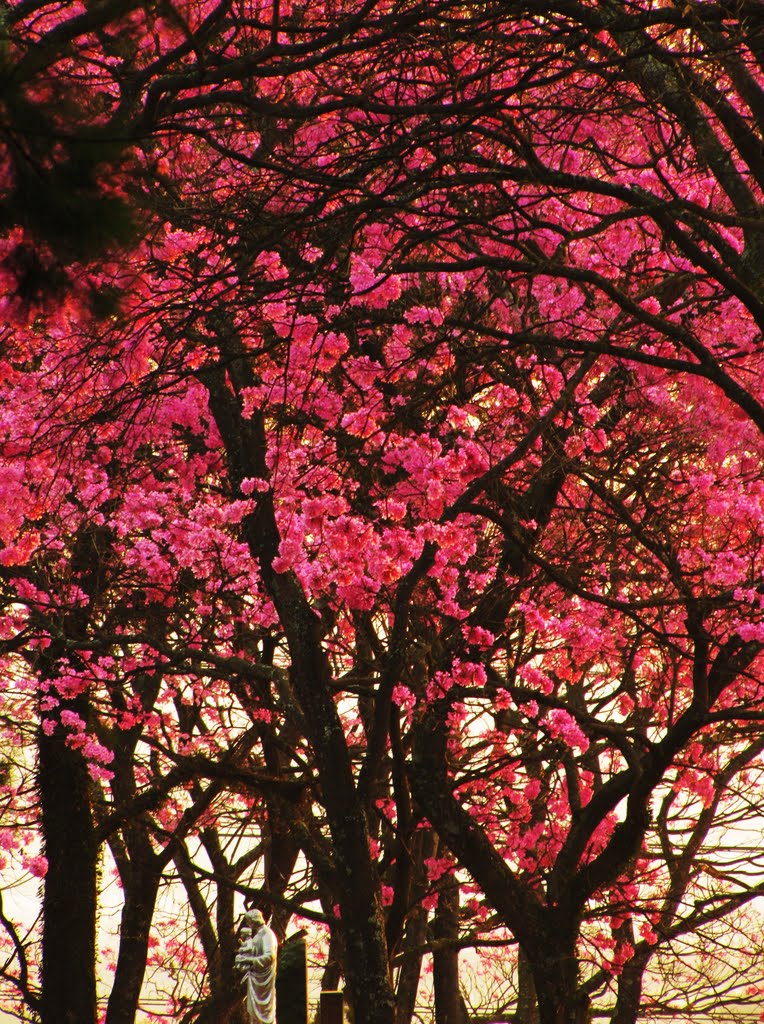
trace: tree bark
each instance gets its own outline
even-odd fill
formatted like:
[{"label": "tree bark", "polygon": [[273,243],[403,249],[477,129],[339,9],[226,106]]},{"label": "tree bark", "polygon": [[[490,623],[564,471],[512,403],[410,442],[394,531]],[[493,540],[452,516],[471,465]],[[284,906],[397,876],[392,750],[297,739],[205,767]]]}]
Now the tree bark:
[{"label": "tree bark", "polygon": [[523,949],[519,947],[518,954],[518,992],[516,1013],[515,1024],[539,1024],[538,1002],[532,973],[527,955]]},{"label": "tree bark", "polygon": [[641,1003],[644,972],[654,951],[649,947],[644,953],[638,954],[625,964],[618,980],[616,1005],[611,1018],[611,1024],[637,1024]]},{"label": "tree bark", "polygon": [[412,902],[414,908],[407,917],[402,950],[402,963],[398,977],[396,993],[396,1009],[395,1024],[410,1024],[415,1012],[424,948],[427,936],[428,909],[420,903],[426,892],[426,874],[423,861],[436,855],[437,849],[437,836],[433,830],[420,828],[414,834],[412,842],[412,855],[417,866],[417,875],[412,893]]},{"label": "tree bark", "polygon": [[[42,716],[37,740],[38,756],[37,784],[40,796],[41,828],[48,866],[44,885],[43,902],[41,1024],[95,1024],[97,1017],[96,994],[96,963],[97,889],[99,843],[91,810],[91,779],[86,758],[71,743],[71,730],[61,722],[64,711],[72,712],[86,727],[91,719],[88,691],[69,697],[56,691],[55,682],[67,657],[66,641],[87,637],[90,619],[103,586],[104,566],[112,540],[108,528],[85,526],[75,540],[70,561],[71,576],[89,598],[87,605],[76,604],[68,610],[58,628],[64,640],[56,640],[32,662],[41,679],[48,682],[50,696],[59,702]],[[52,723],[52,731],[45,727],[45,722]]]},{"label": "tree bark", "polygon": [[433,961],[434,1000],[435,1004],[435,1024],[467,1024],[459,986],[459,956],[457,943],[459,932],[459,886],[456,878],[444,878],[439,894],[439,901],[433,924],[433,934],[436,944]]},{"label": "tree bark", "polygon": [[124,885],[124,905],[120,922],[119,953],[111,991],[107,1007],[106,1024],[134,1024],[137,1014],[148,954],[150,934],[158,888],[161,877],[161,869],[156,862],[131,866],[131,877],[128,885]]},{"label": "tree bark", "polygon": [[545,930],[540,939],[529,952],[529,961],[537,996],[539,1024],[590,1024],[589,998],[579,990],[577,959],[575,953],[575,937],[570,941],[564,927]]},{"label": "tree bark", "polygon": [[[67,744],[64,728],[58,723],[53,733],[48,736],[41,728],[38,739],[38,781],[44,850],[48,865],[44,886],[43,907],[41,1024],[96,1024],[95,938],[97,901],[96,892],[98,850],[91,813],[89,794],[90,779],[87,765],[81,753]],[[86,699],[81,697],[65,706],[87,720]]]}]

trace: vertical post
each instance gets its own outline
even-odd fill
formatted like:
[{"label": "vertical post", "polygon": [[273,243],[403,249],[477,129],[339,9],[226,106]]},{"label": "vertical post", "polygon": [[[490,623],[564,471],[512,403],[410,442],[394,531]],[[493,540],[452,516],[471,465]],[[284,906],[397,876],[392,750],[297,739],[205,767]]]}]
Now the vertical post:
[{"label": "vertical post", "polygon": [[338,990],[323,990],[320,996],[320,1024],[343,1024],[343,992]]},{"label": "vertical post", "polygon": [[279,956],[276,983],[276,1011],[279,1024],[308,1024],[307,969],[306,940],[299,934],[285,940],[279,950]]}]

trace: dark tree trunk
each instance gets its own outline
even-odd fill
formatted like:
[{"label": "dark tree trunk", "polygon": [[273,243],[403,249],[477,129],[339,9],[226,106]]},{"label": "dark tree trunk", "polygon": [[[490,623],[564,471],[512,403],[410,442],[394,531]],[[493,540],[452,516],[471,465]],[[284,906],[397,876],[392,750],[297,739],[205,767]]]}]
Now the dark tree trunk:
[{"label": "dark tree trunk", "polygon": [[611,1024],[637,1024],[640,1008],[644,973],[653,951],[651,947],[643,953],[636,956],[626,963],[618,980],[616,1005],[611,1020]]},{"label": "dark tree trunk", "polygon": [[154,863],[132,868],[129,884],[125,885],[123,879],[124,904],[121,916],[119,951],[116,969],[107,1008],[106,1024],[134,1024],[138,1008],[148,954],[150,932],[158,888],[161,877],[161,869]]},{"label": "dark tree trunk", "polygon": [[435,941],[435,949],[433,955],[433,970],[435,1013],[435,1024],[467,1024],[459,984],[459,955],[457,943],[459,935],[459,885],[455,878],[443,877],[438,904],[433,924],[433,937]]},{"label": "dark tree trunk", "polygon": [[[38,764],[37,781],[40,798],[41,828],[48,867],[45,879],[43,899],[41,1024],[95,1024],[97,1017],[96,994],[96,960],[97,886],[99,843],[91,810],[91,779],[86,758],[68,742],[72,731],[60,723],[64,710],[74,713],[85,726],[90,722],[90,706],[87,691],[67,700],[62,697],[56,707],[42,714],[42,722],[54,723],[49,735],[41,725],[38,734]],[[58,625],[62,637],[32,661],[35,669],[50,685],[50,696],[59,697],[55,682],[60,673],[61,659],[68,659],[65,642],[86,637],[91,616],[103,586],[104,565],[111,546],[111,534],[107,527],[84,527],[75,541],[70,562],[71,575],[88,597],[89,603],[73,607]]]},{"label": "dark tree trunk", "polygon": [[396,1007],[395,1024],[411,1024],[415,1009],[420,979],[423,956],[422,948],[426,942],[427,932],[427,910],[420,907],[413,911],[407,921],[402,953],[403,959],[398,978],[396,994]]},{"label": "dark tree trunk", "polygon": [[[266,848],[266,867],[265,874],[266,890],[271,894],[283,897],[300,853],[301,845],[282,812],[283,801],[266,798],[268,808],[267,833],[269,841]],[[283,942],[292,912],[289,908],[273,903],[265,907],[272,915],[270,926],[276,935],[279,942]]]},{"label": "dark tree trunk", "polygon": [[[331,932],[326,964],[321,977],[321,989],[333,991],[339,988],[342,976],[340,940],[336,931]],[[315,1014],[311,1019],[311,1024],[321,1024],[320,1006],[316,1006]]]},{"label": "dark tree trunk", "polygon": [[[366,817],[353,782],[351,766],[343,729],[332,698],[327,665],[316,637],[316,624],[306,604],[299,610],[287,599],[287,615],[282,614],[282,620],[295,616],[287,630],[293,662],[292,675],[295,690],[305,713],[309,739],[314,751],[332,843],[337,880],[347,984],[346,993],[358,1024],[394,1024],[394,999],[389,971],[379,880],[370,853]],[[283,596],[276,606],[284,607]]]},{"label": "dark tree trunk", "polygon": [[566,942],[564,932],[550,929],[529,955],[529,961],[537,996],[539,1024],[590,1024],[589,999],[579,991],[578,976],[578,965],[575,953],[575,937]]},{"label": "dark tree trunk", "polygon": [[539,1024],[538,1006],[534,982],[527,956],[521,947],[518,952],[518,994],[515,1024]]},{"label": "dark tree trunk", "polygon": [[[41,1024],[96,1024],[95,934],[96,930],[98,844],[95,837],[89,798],[90,779],[87,765],[81,754],[66,743],[67,733],[59,723],[50,736],[40,729],[38,741],[38,781],[44,850],[48,865],[44,886],[43,907]],[[84,697],[67,703],[66,707],[87,721],[87,707]]]},{"label": "dark tree trunk", "polygon": [[396,996],[396,1011],[395,1024],[410,1024],[414,1014],[420,979],[424,947],[427,937],[428,910],[420,902],[427,890],[425,860],[434,856],[437,851],[437,837],[434,831],[429,829],[418,829],[414,834],[412,841],[412,854],[417,865],[417,874],[412,893],[412,901],[414,908],[407,917],[402,950],[403,959],[398,977]]},{"label": "dark tree trunk", "polygon": [[[333,850],[342,928],[348,998],[359,1024],[393,1024],[395,1003],[390,976],[379,878],[369,850],[369,833],[364,806],[356,787],[345,734],[334,700],[330,665],[322,643],[322,621],[309,604],[297,577],[292,572],[276,573],[271,565],[279,550],[280,539],[271,493],[261,493],[256,509],[242,521],[243,533],[253,557],[259,562],[263,582],[276,607],[289,646],[291,682],[306,722],[306,736],[312,748]],[[205,373],[212,413],[225,447],[231,483],[236,494],[247,477],[268,477],[266,430],[262,416],[244,417],[239,392],[254,382],[243,351],[231,335],[220,336],[221,351],[236,358],[228,365],[227,376],[220,370]]]}]

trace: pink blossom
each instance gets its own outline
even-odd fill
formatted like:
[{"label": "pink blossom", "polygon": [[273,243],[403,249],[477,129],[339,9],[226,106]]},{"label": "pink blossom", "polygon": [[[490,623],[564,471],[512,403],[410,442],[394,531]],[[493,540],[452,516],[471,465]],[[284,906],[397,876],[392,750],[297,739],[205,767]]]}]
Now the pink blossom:
[{"label": "pink blossom", "polygon": [[577,748],[583,753],[588,749],[589,741],[575,720],[566,710],[559,708],[551,709],[544,721],[553,737],[562,739],[570,748]]},{"label": "pink blossom", "polygon": [[38,878],[42,878],[46,875],[48,867],[48,861],[45,856],[41,856],[23,857],[23,867],[27,870],[34,876]]},{"label": "pink blossom", "polygon": [[432,857],[425,859],[425,865],[427,873],[427,877],[430,882],[434,882],[438,881],[445,875],[453,871],[454,865],[452,860],[448,857],[444,858]]},{"label": "pink blossom", "polygon": [[414,695],[408,687],[402,684],[397,684],[393,689],[391,700],[403,710],[411,710],[415,704],[416,700]]},{"label": "pink blossom", "polygon": [[641,301],[640,306],[647,312],[652,315],[658,315],[661,311],[661,307],[659,302],[656,298],[651,296]]},{"label": "pink blossom", "polygon": [[76,713],[66,709],[61,712],[60,717],[61,723],[68,728],[81,732],[86,728],[85,723],[81,717]]},{"label": "pink blossom", "polygon": [[243,479],[240,488],[243,495],[250,495],[255,492],[267,492],[270,488],[270,484],[266,479],[252,477]]},{"label": "pink blossom", "polygon": [[84,745],[82,749],[84,756],[91,760],[106,764],[114,761],[114,753],[94,739],[90,737]]}]

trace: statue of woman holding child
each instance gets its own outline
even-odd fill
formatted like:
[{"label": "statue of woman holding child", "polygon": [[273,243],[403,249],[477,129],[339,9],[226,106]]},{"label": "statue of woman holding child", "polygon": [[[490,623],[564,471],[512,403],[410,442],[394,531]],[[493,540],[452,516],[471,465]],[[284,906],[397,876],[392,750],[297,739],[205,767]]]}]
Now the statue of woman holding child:
[{"label": "statue of woman holding child", "polygon": [[243,975],[246,985],[246,1007],[250,1024],[275,1024],[275,991],[277,956],[277,940],[275,934],[266,924],[262,912],[254,908],[244,914],[244,926],[241,931],[242,940],[234,962],[235,969]]}]

